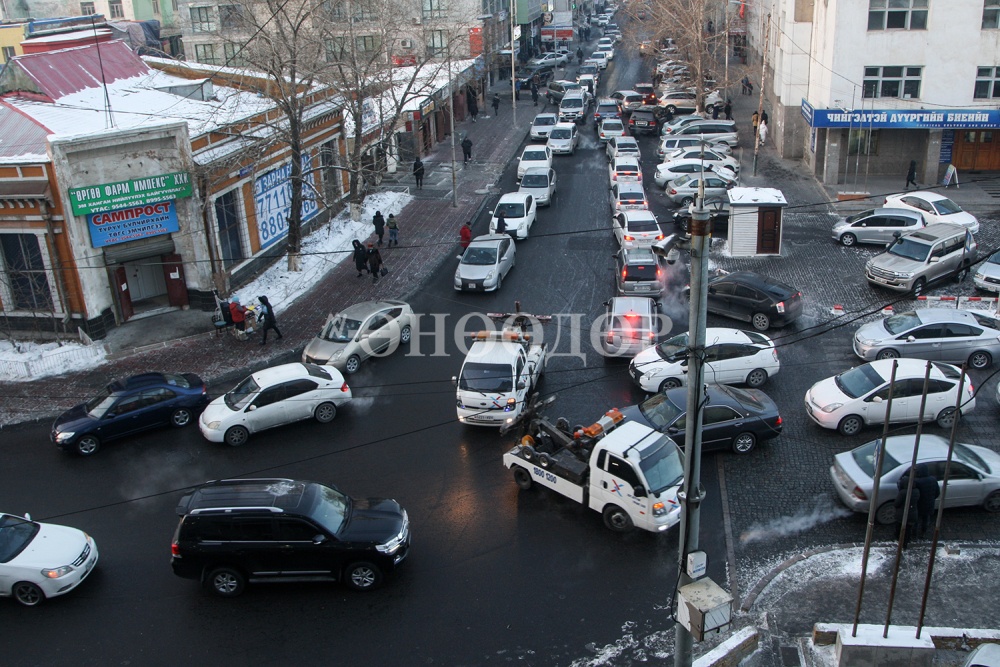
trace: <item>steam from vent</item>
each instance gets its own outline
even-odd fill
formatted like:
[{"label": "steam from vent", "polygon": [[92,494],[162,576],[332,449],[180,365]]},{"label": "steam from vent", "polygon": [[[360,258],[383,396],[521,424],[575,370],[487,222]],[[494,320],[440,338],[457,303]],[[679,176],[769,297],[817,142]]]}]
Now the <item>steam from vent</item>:
[{"label": "steam from vent", "polygon": [[850,510],[832,503],[829,497],[821,496],[816,499],[816,503],[812,509],[806,508],[791,516],[781,517],[774,519],[763,524],[754,525],[740,535],[740,542],[746,543],[787,536],[803,532],[821,524],[852,515]]}]

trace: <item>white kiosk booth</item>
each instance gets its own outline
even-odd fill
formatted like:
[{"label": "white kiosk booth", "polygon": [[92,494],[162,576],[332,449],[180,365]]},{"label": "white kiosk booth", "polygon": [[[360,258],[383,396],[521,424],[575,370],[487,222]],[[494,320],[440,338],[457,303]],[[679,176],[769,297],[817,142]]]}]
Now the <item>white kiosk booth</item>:
[{"label": "white kiosk booth", "polygon": [[788,205],[782,192],[772,188],[744,187],[734,187],[727,191],[730,205],[729,232],[729,254],[734,257],[747,257],[781,255],[782,231],[782,209]]}]

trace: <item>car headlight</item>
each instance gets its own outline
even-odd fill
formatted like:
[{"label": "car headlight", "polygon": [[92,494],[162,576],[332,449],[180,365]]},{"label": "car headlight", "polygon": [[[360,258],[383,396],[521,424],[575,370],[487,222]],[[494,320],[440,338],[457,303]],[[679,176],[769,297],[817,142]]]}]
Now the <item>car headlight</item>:
[{"label": "car headlight", "polygon": [[491,271],[486,275],[485,280],[487,281],[491,280],[494,278],[495,272]]},{"label": "car headlight", "polygon": [[663,502],[656,502],[652,507],[652,513],[654,517],[662,516],[667,513],[665,505]]},{"label": "car headlight", "polygon": [[843,403],[833,403],[825,406],[821,408],[824,413],[830,413],[842,407],[843,407]]},{"label": "car headlight", "polygon": [[75,432],[61,432],[56,435],[56,442],[61,443],[65,442],[69,440],[75,436]]},{"label": "car headlight", "polygon": [[335,360],[339,359],[343,356],[345,349],[341,349],[337,351],[330,357],[330,360]]},{"label": "car headlight", "polygon": [[859,343],[860,345],[868,347],[873,346],[877,343],[877,341],[873,339],[867,339],[865,340],[860,340]]},{"label": "car headlight", "polygon": [[69,574],[74,571],[72,566],[67,565],[52,569],[42,569],[41,574],[45,577],[51,579],[55,579]]},{"label": "car headlight", "polygon": [[212,430],[216,430],[220,428],[221,422],[217,420],[218,421],[213,421],[208,423],[205,425],[208,429]]},{"label": "car headlight", "polygon": [[978,279],[983,279],[985,278],[985,274],[982,272],[978,272],[975,274],[975,278]]},{"label": "car headlight", "polygon": [[896,271],[898,272],[893,272],[896,277],[904,279],[908,279],[912,277],[913,273],[911,272],[902,272]]}]

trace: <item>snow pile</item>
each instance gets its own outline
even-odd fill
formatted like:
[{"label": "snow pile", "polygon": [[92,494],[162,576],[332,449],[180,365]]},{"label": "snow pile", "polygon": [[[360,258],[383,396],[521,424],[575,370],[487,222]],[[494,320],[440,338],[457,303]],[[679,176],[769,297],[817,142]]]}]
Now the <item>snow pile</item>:
[{"label": "snow pile", "polygon": [[85,345],[75,342],[62,342],[42,343],[8,341],[0,341],[0,382],[12,382],[28,378],[34,379],[93,368],[104,362],[107,352],[103,345]]}]

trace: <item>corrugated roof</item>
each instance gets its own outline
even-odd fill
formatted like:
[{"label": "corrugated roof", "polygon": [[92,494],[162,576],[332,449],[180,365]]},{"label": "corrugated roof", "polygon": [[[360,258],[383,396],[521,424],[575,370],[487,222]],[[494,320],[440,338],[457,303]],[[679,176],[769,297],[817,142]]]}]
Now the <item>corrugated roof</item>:
[{"label": "corrugated roof", "polygon": [[122,41],[117,40],[96,45],[92,44],[79,47],[19,56],[9,62],[0,76],[0,94],[21,91],[37,93],[52,101],[88,88],[147,74],[150,68]]},{"label": "corrugated roof", "polygon": [[0,100],[0,125],[3,129],[0,139],[0,161],[10,162],[13,158],[23,162],[37,159],[47,160],[47,143],[46,138],[49,132],[43,125],[23,113]]}]

